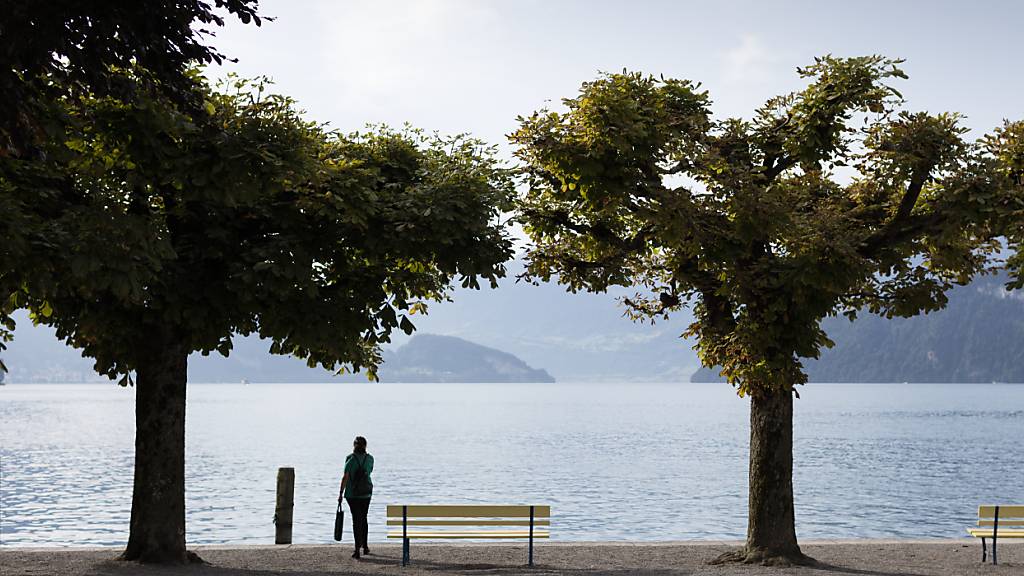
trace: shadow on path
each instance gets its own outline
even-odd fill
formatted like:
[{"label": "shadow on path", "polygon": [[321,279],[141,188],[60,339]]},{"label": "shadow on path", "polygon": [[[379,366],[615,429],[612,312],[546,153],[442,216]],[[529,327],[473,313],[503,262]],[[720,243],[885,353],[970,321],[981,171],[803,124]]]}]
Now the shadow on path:
[{"label": "shadow on path", "polygon": [[440,573],[463,574],[477,576],[509,576],[526,574],[538,576],[564,575],[571,576],[623,576],[641,573],[645,576],[684,576],[704,572],[702,570],[648,568],[574,568],[537,564],[533,567],[515,564],[475,563],[465,562],[444,562],[422,559],[405,568],[400,565],[400,557],[374,556],[355,561],[348,565],[339,559],[338,565],[316,569],[294,569],[276,566],[269,568],[248,568],[219,566],[214,563],[177,566],[141,565],[136,563],[108,560],[96,563],[83,573],[89,576],[319,576],[359,576],[391,574]]},{"label": "shadow on path", "polygon": [[818,562],[816,565],[808,567],[809,569],[842,574],[848,574],[864,576],[933,576],[928,574],[899,571],[881,571],[853,568],[842,566],[838,566],[821,562]]}]

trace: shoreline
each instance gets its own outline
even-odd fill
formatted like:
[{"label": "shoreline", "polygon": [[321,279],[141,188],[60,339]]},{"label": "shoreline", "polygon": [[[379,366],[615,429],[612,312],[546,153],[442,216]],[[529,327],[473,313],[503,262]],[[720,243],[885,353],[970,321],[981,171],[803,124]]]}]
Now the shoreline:
[{"label": "shoreline", "polygon": [[[735,539],[703,539],[697,540],[634,541],[620,540],[592,540],[568,541],[538,540],[535,546],[550,547],[579,546],[623,547],[700,546],[742,546],[745,540]],[[966,544],[977,543],[980,547],[980,540],[972,537],[953,538],[945,537],[925,538],[871,538],[799,539],[800,546],[809,545],[819,546],[830,545],[886,544]],[[331,548],[348,545],[346,536],[346,542],[275,544],[187,544],[188,550],[226,550]],[[14,550],[35,552],[68,551],[96,552],[121,550],[125,544],[111,545],[42,545],[0,544],[0,553]],[[495,547],[515,547],[525,545],[526,541],[492,541],[488,542],[464,540],[454,544],[447,540],[414,542],[414,546]],[[1000,540],[1000,545],[1024,545],[1024,539]],[[379,546],[398,545],[398,540],[391,540],[370,542]]]},{"label": "shoreline", "polygon": [[981,543],[974,538],[948,539],[861,539],[807,540],[800,543],[803,551],[821,564],[811,567],[772,568],[746,565],[708,565],[717,555],[740,547],[741,541],[587,542],[545,542],[535,545],[535,568],[526,567],[526,542],[485,543],[412,542],[410,567],[400,566],[401,546],[397,543],[371,543],[372,555],[359,561],[349,558],[351,543],[272,545],[198,545],[190,547],[208,563],[180,567],[144,566],[115,560],[122,547],[24,547],[0,546],[0,562],[4,576],[55,574],[74,576],[119,576],[135,574],[237,576],[293,575],[297,576],[402,574],[408,576],[440,574],[568,574],[576,576],[622,576],[626,574],[657,576],[704,574],[728,576],[855,574],[937,576],[1024,574],[1024,540],[1009,540],[999,543],[999,565],[981,564]]}]

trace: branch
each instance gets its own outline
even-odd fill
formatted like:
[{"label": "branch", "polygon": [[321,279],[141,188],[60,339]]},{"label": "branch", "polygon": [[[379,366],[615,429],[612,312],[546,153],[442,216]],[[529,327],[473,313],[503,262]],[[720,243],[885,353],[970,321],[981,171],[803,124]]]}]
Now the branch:
[{"label": "branch", "polygon": [[570,217],[569,213],[564,211],[557,211],[551,212],[526,209],[522,212],[525,216],[541,219],[557,224],[578,234],[592,237],[612,245],[623,253],[639,251],[643,247],[653,230],[652,226],[646,226],[629,238],[623,238],[607,227],[602,225],[590,225],[574,222]]},{"label": "branch", "polygon": [[912,211],[919,197],[931,171],[932,165],[914,170],[910,182],[901,200],[895,216],[883,229],[869,237],[864,243],[859,251],[861,255],[870,258],[876,257],[881,250],[889,244],[905,242],[935,224],[940,223],[941,219],[934,214],[912,217]]},{"label": "branch", "polygon": [[773,157],[766,158],[766,162],[764,176],[768,184],[786,170],[796,165],[798,161],[793,157],[786,156],[777,159]]},{"label": "branch", "polygon": [[914,171],[908,188],[902,198],[895,217],[893,223],[901,221],[909,217],[918,199],[929,174],[930,168],[928,170]]},{"label": "branch", "polygon": [[908,218],[898,222],[894,221],[884,229],[870,237],[864,242],[858,251],[863,257],[874,259],[888,246],[892,244],[901,244],[911,240],[937,225],[942,223],[944,218],[940,215],[935,213]]},{"label": "branch", "polygon": [[711,328],[714,333],[722,335],[727,334],[735,330],[736,322],[732,309],[728,301],[718,295],[715,289],[702,287],[700,291],[707,313]]}]

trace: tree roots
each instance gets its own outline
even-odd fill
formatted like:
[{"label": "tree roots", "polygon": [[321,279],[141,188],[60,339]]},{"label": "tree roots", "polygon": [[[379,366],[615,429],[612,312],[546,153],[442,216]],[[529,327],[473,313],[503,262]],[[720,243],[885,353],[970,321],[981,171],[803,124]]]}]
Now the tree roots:
[{"label": "tree roots", "polygon": [[798,566],[813,566],[818,564],[816,560],[803,554],[799,549],[784,551],[774,550],[763,548],[744,548],[739,550],[725,553],[710,561],[710,565],[719,565],[739,563],[746,564],[755,564],[763,566],[783,567]]},{"label": "tree roots", "polygon": [[117,560],[129,562],[138,562],[144,564],[182,565],[193,564],[204,564],[206,563],[197,553],[187,549],[183,557],[176,555],[157,555],[153,554],[145,555],[135,554],[129,555],[128,551],[118,556]]}]

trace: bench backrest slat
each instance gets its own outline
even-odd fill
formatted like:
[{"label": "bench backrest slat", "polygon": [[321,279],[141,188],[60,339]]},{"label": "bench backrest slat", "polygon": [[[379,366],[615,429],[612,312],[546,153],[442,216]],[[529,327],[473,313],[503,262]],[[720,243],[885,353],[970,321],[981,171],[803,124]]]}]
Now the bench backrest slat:
[{"label": "bench backrest slat", "polygon": [[977,524],[982,527],[1014,528],[1024,526],[1024,505],[998,505],[998,519],[996,519],[996,505],[981,505],[978,512],[979,518]]},{"label": "bench backrest slat", "polygon": [[[409,505],[404,507],[406,518],[529,518],[531,514],[529,505]],[[387,505],[387,514],[389,518],[403,518],[403,505]],[[534,506],[534,518],[550,518],[550,506]]]},{"label": "bench backrest slat", "polygon": [[[1005,520],[1024,519],[1024,505],[999,505],[999,522],[1001,526]],[[979,521],[984,519],[995,518],[995,513],[996,505],[981,505],[978,512]]]},{"label": "bench backrest slat", "polygon": [[[1000,518],[997,525],[1001,528],[1006,527],[1020,527],[1024,526],[1024,520],[1004,520],[1001,513]],[[979,520],[977,525],[983,527],[992,527],[996,525],[995,519],[991,520]]]}]

